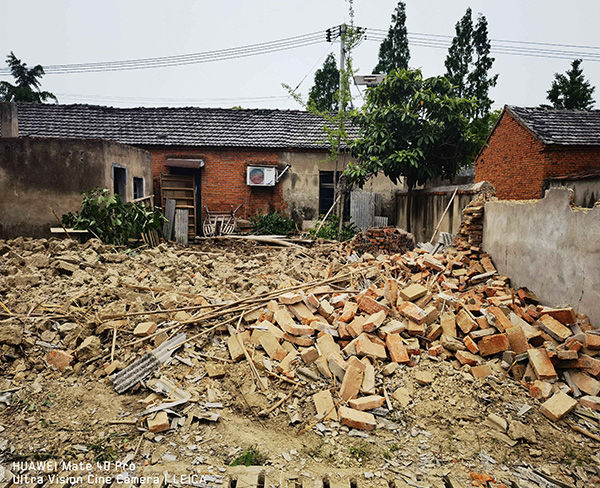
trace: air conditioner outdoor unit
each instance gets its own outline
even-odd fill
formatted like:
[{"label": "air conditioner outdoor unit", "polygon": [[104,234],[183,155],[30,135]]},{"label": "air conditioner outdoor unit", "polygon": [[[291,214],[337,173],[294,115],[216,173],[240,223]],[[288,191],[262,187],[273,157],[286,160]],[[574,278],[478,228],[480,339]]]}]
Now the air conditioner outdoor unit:
[{"label": "air conditioner outdoor unit", "polygon": [[247,185],[252,186],[275,186],[277,179],[277,168],[273,167],[247,166]]}]

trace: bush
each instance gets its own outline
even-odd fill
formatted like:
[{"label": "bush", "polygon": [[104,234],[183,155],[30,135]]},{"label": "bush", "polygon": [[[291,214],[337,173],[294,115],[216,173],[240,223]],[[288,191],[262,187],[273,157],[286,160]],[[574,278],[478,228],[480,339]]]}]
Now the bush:
[{"label": "bush", "polygon": [[158,229],[166,220],[159,208],[152,210],[139,203],[124,203],[119,195],[111,195],[108,189],[93,189],[83,194],[81,210],[75,213],[70,212],[62,216],[62,222],[65,226],[89,231],[106,243],[117,245],[126,245],[130,238],[140,238],[142,233]]},{"label": "bush", "polygon": [[295,222],[284,215],[276,211],[265,214],[263,214],[259,211],[257,215],[252,216],[250,219],[253,233],[259,235],[288,235],[296,230]]},{"label": "bush", "polygon": [[318,231],[317,230],[322,220],[319,220],[314,228],[308,230],[312,238],[321,238],[331,240],[337,240],[343,242],[352,238],[360,230],[351,222],[347,222],[343,224],[341,233],[338,240],[338,234],[339,219],[336,214],[331,214]]}]

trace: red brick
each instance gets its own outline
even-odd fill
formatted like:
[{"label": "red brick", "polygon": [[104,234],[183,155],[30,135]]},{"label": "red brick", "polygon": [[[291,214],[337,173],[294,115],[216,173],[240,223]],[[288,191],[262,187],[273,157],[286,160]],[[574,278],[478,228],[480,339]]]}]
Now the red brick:
[{"label": "red brick", "polygon": [[347,365],[340,389],[340,396],[342,400],[346,401],[355,398],[358,394],[362,385],[363,373],[360,369],[352,365]]},{"label": "red brick", "polygon": [[65,351],[54,349],[47,354],[46,361],[47,363],[56,367],[59,371],[63,371],[70,366],[74,359],[73,355]]},{"label": "red brick", "polygon": [[577,401],[561,391],[559,391],[540,406],[540,411],[551,420],[556,421],[560,420],[577,406]]},{"label": "red brick", "polygon": [[363,411],[366,410],[370,410],[381,407],[385,403],[385,398],[381,396],[377,395],[371,395],[355,399],[349,401],[349,406],[354,409]]},{"label": "red brick", "polygon": [[388,358],[384,346],[373,342],[364,332],[358,337],[357,336],[355,346],[356,352],[359,356],[366,356],[375,358],[379,359],[383,359]]},{"label": "red brick", "polygon": [[557,373],[546,352],[544,349],[529,349],[528,352],[530,363],[538,379],[543,380],[557,379]]},{"label": "red brick", "polygon": [[375,429],[376,425],[375,417],[370,413],[357,410],[342,406],[339,407],[339,414],[340,422],[344,425],[357,429],[369,431]]},{"label": "red brick", "polygon": [[480,351],[481,356],[487,356],[491,355],[508,350],[510,346],[507,335],[505,334],[495,334],[489,336],[483,337],[478,344]]},{"label": "red brick", "polygon": [[392,360],[397,363],[406,363],[410,361],[408,353],[399,334],[388,334],[385,339],[386,345]]},{"label": "red brick", "polygon": [[513,327],[506,328],[505,332],[507,336],[510,345],[510,349],[517,354],[521,354],[527,352],[529,346],[523,330],[520,326],[511,326]]}]

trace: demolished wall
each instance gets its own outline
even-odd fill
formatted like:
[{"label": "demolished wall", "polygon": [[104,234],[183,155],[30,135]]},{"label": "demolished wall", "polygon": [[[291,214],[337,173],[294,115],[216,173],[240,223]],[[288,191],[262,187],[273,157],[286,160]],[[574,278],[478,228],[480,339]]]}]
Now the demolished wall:
[{"label": "demolished wall", "polygon": [[483,247],[493,258],[498,269],[502,274],[511,276],[514,287],[526,287],[532,290],[542,302],[557,304],[570,304],[579,313],[586,313],[595,327],[600,327],[600,206],[589,210],[571,207],[572,191],[567,189],[549,189],[541,201],[490,201],[485,204]]}]

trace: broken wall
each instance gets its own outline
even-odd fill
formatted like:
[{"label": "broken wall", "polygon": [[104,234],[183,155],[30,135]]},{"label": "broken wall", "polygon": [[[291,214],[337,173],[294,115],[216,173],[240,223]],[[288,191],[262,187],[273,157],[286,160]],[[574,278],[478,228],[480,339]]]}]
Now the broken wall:
[{"label": "broken wall", "polygon": [[50,227],[59,225],[52,213],[53,209],[59,217],[66,212],[79,210],[82,199],[81,193],[96,187],[113,189],[113,165],[127,168],[126,199],[131,200],[133,192],[133,177],[144,178],[146,196],[151,193],[152,176],[150,155],[145,151],[125,145],[107,141],[93,140],[45,138],[0,138],[0,239],[21,236],[43,237],[49,235]]},{"label": "broken wall", "polygon": [[413,234],[417,242],[429,242],[434,230],[441,218],[456,189],[457,193],[442,221],[436,237],[439,237],[439,232],[457,233],[462,219],[462,211],[471,200],[483,189],[491,189],[491,185],[486,182],[482,182],[477,184],[473,184],[428,188],[413,191],[412,202],[410,209],[410,230],[408,226],[409,203],[407,191],[397,191],[396,196],[396,226],[409,231]]},{"label": "broken wall", "polygon": [[594,326],[600,327],[600,207],[589,209],[571,207],[572,192],[567,189],[549,189],[542,200],[532,201],[493,201],[485,203],[483,247],[492,257],[496,266],[501,274],[511,276],[513,287],[526,287],[533,291],[544,304],[570,305],[579,313],[587,314]]}]

